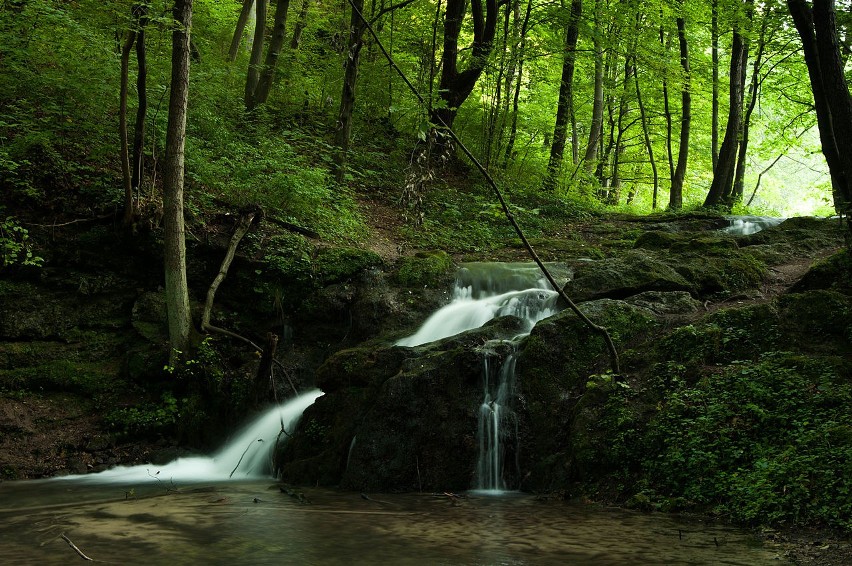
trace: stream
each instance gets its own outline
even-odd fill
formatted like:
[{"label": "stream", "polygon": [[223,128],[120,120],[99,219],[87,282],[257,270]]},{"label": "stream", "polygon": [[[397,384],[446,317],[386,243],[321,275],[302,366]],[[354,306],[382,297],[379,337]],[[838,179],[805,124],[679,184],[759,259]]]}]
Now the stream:
[{"label": "stream", "polygon": [[151,478],[144,482],[123,485],[52,481],[7,482],[0,484],[0,564],[65,564],[81,561],[62,535],[92,560],[116,564],[338,564],[472,564],[556,564],[593,565],[643,564],[740,565],[785,564],[778,551],[760,545],[748,533],[694,518],[636,512],[593,505],[536,499],[533,495],[510,494],[499,496],[408,494],[371,494],[367,500],[357,494],[305,488],[306,503],[284,493],[270,479],[198,484],[175,483]]}]

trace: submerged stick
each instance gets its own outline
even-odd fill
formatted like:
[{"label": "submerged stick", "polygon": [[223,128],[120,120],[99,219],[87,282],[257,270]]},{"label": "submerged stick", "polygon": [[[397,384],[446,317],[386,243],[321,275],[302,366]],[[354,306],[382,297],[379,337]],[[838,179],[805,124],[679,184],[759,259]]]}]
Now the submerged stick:
[{"label": "submerged stick", "polygon": [[78,548],[63,532],[60,537],[84,560],[89,561],[93,561],[93,559],[89,557]]},{"label": "submerged stick", "polygon": [[[521,240],[529,254],[553,288],[568,305],[571,310],[579,317],[584,324],[602,336],[609,352],[612,371],[616,374],[620,374],[620,365],[618,353],[610,335],[606,328],[596,324],[587,317],[567,295],[546,267],[528,240],[515,218],[495,181],[488,171],[464,144],[450,127],[438,115],[439,125],[458,146],[483,176],[497,197],[505,216]],[[357,7],[352,0],[347,1],[362,21],[389,63],[421,103],[425,105],[426,101],[395,62],[392,57],[387,51],[371,25]]]}]

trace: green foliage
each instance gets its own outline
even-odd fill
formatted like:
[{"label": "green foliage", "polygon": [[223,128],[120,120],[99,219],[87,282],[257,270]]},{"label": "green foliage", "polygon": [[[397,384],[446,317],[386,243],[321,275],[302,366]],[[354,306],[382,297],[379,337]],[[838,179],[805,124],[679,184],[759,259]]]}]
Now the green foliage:
[{"label": "green foliage", "polygon": [[124,434],[136,437],[141,436],[149,437],[171,433],[181,414],[180,408],[181,404],[170,392],[163,392],[159,403],[149,403],[134,407],[117,408],[107,412],[104,418],[110,428]]},{"label": "green foliage", "polygon": [[34,266],[42,266],[43,258],[33,254],[29,240],[29,234],[27,230],[18,224],[14,218],[10,216],[0,222],[0,253],[2,253],[2,263],[1,267],[5,268],[13,265]]},{"label": "green foliage", "polygon": [[740,521],[797,524],[819,523],[846,529],[852,528],[852,470],[849,465],[852,460],[852,386],[849,381],[849,366],[838,359],[806,357],[782,352],[768,352],[755,363],[736,363],[718,372],[711,372],[694,385],[679,384],[666,396],[659,413],[650,422],[645,441],[643,464],[649,487],[664,498],[681,498],[689,503]]}]

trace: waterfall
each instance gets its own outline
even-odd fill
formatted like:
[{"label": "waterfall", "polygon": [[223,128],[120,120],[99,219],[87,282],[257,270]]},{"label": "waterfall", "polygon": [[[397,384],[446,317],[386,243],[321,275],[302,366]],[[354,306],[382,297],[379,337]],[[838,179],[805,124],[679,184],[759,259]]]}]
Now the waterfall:
[{"label": "waterfall", "polygon": [[509,442],[517,442],[517,419],[511,407],[511,402],[514,396],[515,368],[516,358],[514,352],[514,342],[513,348],[500,367],[492,370],[491,358],[487,352],[483,360],[483,372],[484,390],[483,401],[480,406],[477,432],[479,449],[476,473],[476,491],[498,493],[507,488],[503,476],[505,453]]},{"label": "waterfall", "polygon": [[[479,407],[477,435],[479,453],[475,473],[475,490],[487,493],[500,493],[508,488],[504,478],[506,454],[516,454],[518,450],[509,448],[511,442],[517,444],[517,421],[512,405],[515,395],[515,349],[519,341],[527,336],[537,322],[557,312],[556,302],[559,294],[551,289],[536,264],[520,263],[469,263],[461,266],[457,275],[451,302],[431,315],[415,334],[398,341],[398,345],[413,347],[445,338],[481,326],[493,318],[510,315],[520,318],[523,322],[521,333],[507,340],[491,341],[483,350],[483,400]],[[496,364],[495,346],[508,345],[511,351],[500,364]],[[566,281],[570,274],[562,265],[549,266],[558,276]]]},{"label": "waterfall", "polygon": [[747,215],[740,216],[725,216],[730,223],[728,227],[724,229],[724,232],[734,235],[750,235],[758,232],[764,229],[776,226],[785,220],[785,218],[781,218]]},{"label": "waterfall", "polygon": [[291,433],[303,413],[323,393],[318,390],[312,390],[266,411],[245,427],[211,456],[204,456],[180,458],[161,466],[146,464],[135,466],[120,466],[98,473],[58,477],[54,479],[61,480],[71,479],[88,483],[121,483],[161,481],[167,483],[175,480],[187,482],[206,481],[221,481],[269,477],[272,471],[271,452],[283,429],[287,434]]},{"label": "waterfall", "polygon": [[537,321],[556,313],[557,292],[551,289],[535,264],[517,263],[468,263],[461,266],[454,285],[452,302],[432,314],[414,335],[398,340],[397,345],[416,346],[435,341],[476,328],[497,317],[512,315],[521,319],[525,323],[521,335],[527,335]]}]

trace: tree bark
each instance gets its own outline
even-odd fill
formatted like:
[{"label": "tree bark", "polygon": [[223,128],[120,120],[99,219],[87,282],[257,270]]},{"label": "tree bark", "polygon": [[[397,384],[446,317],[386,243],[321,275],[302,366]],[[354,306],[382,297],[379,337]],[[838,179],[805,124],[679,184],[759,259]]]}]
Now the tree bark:
[{"label": "tree bark", "polygon": [[129,150],[127,118],[127,105],[129,74],[129,63],[130,55],[137,33],[131,29],[128,33],[121,51],[120,92],[119,125],[120,147],[120,161],[122,173],[124,193],[124,209],[123,222],[125,226],[131,226],[135,210],[132,185]]},{"label": "tree bark", "polygon": [[566,24],[562,72],[554,131],[546,177],[544,181],[544,189],[552,191],[557,188],[563,160],[569,122],[573,107],[573,80],[575,69],[576,48],[579,36],[579,23],[582,16],[582,0],[572,0],[570,16]]},{"label": "tree bark", "polygon": [[138,197],[142,185],[144,170],[144,146],[146,125],[147,103],[147,64],[146,29],[149,22],[148,11],[149,7],[147,2],[136,6],[134,10],[137,16],[138,31],[136,41],[137,75],[137,90],[138,104],[135,123],[133,147],[133,155],[131,184],[133,189]]},{"label": "tree bark", "polygon": [[719,38],[718,17],[718,0],[712,0],[711,31],[711,56],[712,74],[711,127],[711,155],[712,165],[714,172],[717,165],[719,152],[719,55],[718,42]]},{"label": "tree bark", "polygon": [[228,61],[231,62],[235,61],[245,28],[250,16],[252,8],[254,4],[254,0],[243,0],[243,4],[238,19],[230,47],[228,57]]},{"label": "tree bark", "polygon": [[685,28],[685,20],[683,16],[676,19],[677,26],[681,66],[684,74],[681,96],[682,100],[681,107],[681,125],[678,158],[671,184],[669,208],[677,210],[682,207],[683,187],[688,158],[691,120],[691,84],[688,46]]},{"label": "tree bark", "polygon": [[274,18],[273,30],[264,65],[247,109],[252,110],[258,105],[267,102],[281,50],[285,42],[287,14],[290,0],[278,0]]},{"label": "tree bark", "polygon": [[338,183],[342,183],[345,177],[351,133],[355,94],[361,49],[363,45],[363,34],[366,29],[359,12],[363,13],[364,0],[352,0],[353,8],[351,12],[348,46],[338,118],[335,141],[338,151],[335,163],[335,179]]},{"label": "tree bark", "polygon": [[439,127],[452,127],[459,108],[471,93],[486,64],[492,49],[495,36],[498,6],[496,0],[482,0],[471,0],[471,15],[473,22],[473,41],[471,47],[472,56],[466,69],[459,71],[458,64],[459,47],[458,42],[467,8],[467,0],[448,0],[445,14],[443,51],[441,64],[442,70],[439,85],[439,95],[444,103],[442,107],[432,109],[430,118],[432,123]]},{"label": "tree bark", "polygon": [[188,349],[191,329],[191,318],[187,283],[185,237],[183,206],[184,174],[184,155],[190,60],[190,41],[192,18],[192,0],[175,0],[173,15],[175,28],[172,34],[172,55],[171,88],[166,139],[166,154],[164,166],[163,192],[164,210],[163,227],[165,278],[165,288],[172,362]]},{"label": "tree bark", "polygon": [[246,82],[244,101],[246,108],[250,108],[256,87],[259,80],[261,69],[261,64],[265,39],[265,30],[267,11],[267,4],[268,0],[257,0],[255,29]]},{"label": "tree bark", "polygon": [[[720,151],[719,158],[710,189],[704,203],[705,207],[723,206],[729,208],[734,179],[739,135],[742,121],[744,90],[743,86],[744,66],[747,65],[748,51],[746,39],[740,29],[735,29],[732,40],[729,85],[729,113],[724,137]],[[746,3],[748,8],[752,4],[750,0]]]},{"label": "tree bark", "polygon": [[592,116],[588,142],[584,157],[586,171],[590,174],[594,172],[597,166],[599,150],[603,127],[604,99],[604,90],[603,85],[604,69],[603,50],[599,36],[600,32],[600,0],[595,0],[593,41],[594,59],[594,83]]},{"label": "tree bark", "polygon": [[310,4],[310,0],[303,0],[302,4],[293,32],[290,44],[290,48],[294,50],[298,49],[300,44],[302,34],[307,25],[307,19],[309,12]]}]

